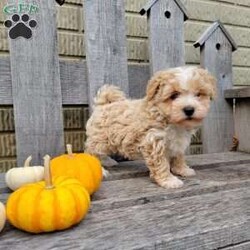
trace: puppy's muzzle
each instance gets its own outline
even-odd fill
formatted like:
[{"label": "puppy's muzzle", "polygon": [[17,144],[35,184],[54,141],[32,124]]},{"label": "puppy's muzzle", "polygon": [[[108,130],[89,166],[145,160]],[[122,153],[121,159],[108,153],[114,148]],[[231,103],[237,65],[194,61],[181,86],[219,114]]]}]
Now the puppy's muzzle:
[{"label": "puppy's muzzle", "polygon": [[188,107],[183,108],[183,111],[188,118],[191,118],[195,111],[194,107],[190,106],[186,106]]}]

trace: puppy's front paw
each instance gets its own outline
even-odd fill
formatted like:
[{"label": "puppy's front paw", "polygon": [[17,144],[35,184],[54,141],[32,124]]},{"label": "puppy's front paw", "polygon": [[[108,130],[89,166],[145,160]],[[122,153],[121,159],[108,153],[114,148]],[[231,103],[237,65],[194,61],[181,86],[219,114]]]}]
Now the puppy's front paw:
[{"label": "puppy's front paw", "polygon": [[191,168],[187,166],[182,168],[177,169],[173,168],[172,171],[174,174],[179,175],[183,177],[189,177],[194,176],[196,175],[195,171]]},{"label": "puppy's front paw", "polygon": [[161,187],[166,188],[179,188],[183,186],[183,182],[175,176],[173,175],[169,176],[167,179],[161,180],[157,180],[157,182]]}]

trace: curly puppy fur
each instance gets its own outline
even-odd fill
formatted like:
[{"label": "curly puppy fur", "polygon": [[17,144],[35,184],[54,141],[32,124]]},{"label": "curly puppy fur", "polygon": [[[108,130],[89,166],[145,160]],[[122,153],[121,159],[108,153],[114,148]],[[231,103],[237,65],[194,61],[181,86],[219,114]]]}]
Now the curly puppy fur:
[{"label": "curly puppy fur", "polygon": [[146,95],[143,99],[135,100],[126,99],[124,93],[114,86],[110,85],[103,86],[99,91],[95,99],[95,107],[86,127],[87,132],[86,151],[101,158],[113,154],[119,154],[131,160],[143,158],[150,171],[150,175],[161,187],[168,188],[177,188],[182,186],[184,183],[173,174],[187,177],[195,175],[195,171],[186,165],[184,155],[185,151],[189,145],[192,135],[205,117],[210,107],[210,101],[216,96],[216,82],[213,76],[207,71],[203,69],[195,67],[180,67],[156,73],[149,82],[147,88]]}]

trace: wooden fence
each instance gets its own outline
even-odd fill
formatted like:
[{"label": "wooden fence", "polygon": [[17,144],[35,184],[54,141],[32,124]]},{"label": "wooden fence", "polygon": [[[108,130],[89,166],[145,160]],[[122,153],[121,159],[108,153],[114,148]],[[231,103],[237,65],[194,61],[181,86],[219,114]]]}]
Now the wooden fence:
[{"label": "wooden fence", "polygon": [[[53,156],[64,152],[64,144],[62,106],[67,105],[92,104],[93,97],[100,86],[106,83],[118,85],[132,98],[137,98],[143,96],[150,75],[159,70],[177,66],[184,65],[184,22],[188,17],[188,13],[180,0],[152,0],[139,12],[148,16],[150,68],[146,65],[127,65],[124,0],[85,0],[84,11],[85,18],[84,23],[86,50],[86,61],[80,62],[73,62],[59,61],[57,50],[56,12],[54,1],[48,0],[39,1],[39,12],[33,15],[38,24],[37,28],[33,30],[33,37],[28,40],[23,38],[9,39],[10,47],[10,58],[0,58],[0,105],[14,105],[15,130],[18,162],[20,166],[28,155],[32,155],[35,164],[41,163],[42,156],[48,153]],[[204,124],[203,134],[204,152],[219,152],[228,151],[233,135],[233,121],[231,105],[223,98],[224,89],[232,88],[232,51],[237,48],[233,40],[220,22],[215,22],[194,45],[201,48],[201,65],[211,71],[218,79],[219,96],[213,105],[210,113]]]}]

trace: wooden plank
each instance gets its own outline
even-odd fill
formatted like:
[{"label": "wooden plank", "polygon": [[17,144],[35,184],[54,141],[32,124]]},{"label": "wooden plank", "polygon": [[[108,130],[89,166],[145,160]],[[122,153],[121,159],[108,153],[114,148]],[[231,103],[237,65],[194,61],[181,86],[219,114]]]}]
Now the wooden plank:
[{"label": "wooden plank", "polygon": [[[68,105],[72,104],[75,105],[87,104],[87,92],[86,65],[85,61],[78,62],[64,61],[60,61],[60,67],[62,91],[63,104]],[[150,77],[149,66],[148,64],[129,64],[128,67],[130,96],[134,98],[140,98],[144,95],[147,83]],[[10,69],[10,65],[9,58],[0,58],[0,76],[1,74],[0,83],[0,104],[7,105],[12,105],[13,103],[12,97]],[[244,98],[250,95],[248,86],[244,88],[231,89],[225,90],[225,98]],[[247,81],[243,76],[245,75],[244,68],[243,70],[236,68],[234,71],[234,75],[238,75],[237,80],[240,76],[246,83]]]},{"label": "wooden plank", "polygon": [[241,98],[250,98],[250,87],[240,87],[242,88],[228,89],[224,91],[224,96],[226,99]]},{"label": "wooden plank", "polygon": [[113,84],[119,86],[125,93],[129,92],[127,63],[126,40],[125,15],[124,2],[123,0],[111,1],[113,0],[87,0],[85,3],[85,10],[84,14],[85,18],[85,29],[87,69],[88,75],[88,83],[89,103],[92,108],[93,102],[93,98],[100,87],[105,84]]},{"label": "wooden plank", "polygon": [[[1,246],[19,249],[23,249],[23,244],[25,240],[27,249],[33,248],[38,249],[51,248],[70,249],[74,248],[97,249],[198,249],[245,249],[250,238],[249,228],[250,224],[248,211],[250,196],[249,186],[250,164],[232,165],[226,165],[226,159],[245,161],[250,155],[241,153],[225,153],[221,154],[213,154],[193,157],[199,159],[200,164],[210,160],[214,165],[213,169],[203,168],[197,171],[197,176],[185,180],[184,188],[173,190],[165,190],[150,182],[149,178],[141,178],[104,182],[100,191],[93,197],[92,208],[84,221],[72,229],[51,234],[32,235],[18,231],[8,224],[1,235]],[[6,202],[9,190],[3,187],[3,175],[0,175],[0,201]],[[219,160],[224,160],[224,165],[220,165]]]},{"label": "wooden plank", "polygon": [[[149,34],[149,53],[151,65],[151,75],[157,71],[162,70],[173,67],[185,65],[184,56],[184,14],[175,1],[171,1],[157,1],[152,7],[148,16]],[[168,18],[164,15],[167,10],[170,16]]]},{"label": "wooden plank", "polygon": [[[116,180],[103,182],[101,189],[93,197],[95,204],[91,211],[111,210],[122,207],[126,207],[153,202],[158,202],[180,198],[205,194],[222,190],[229,190],[239,188],[250,187],[250,164],[249,164],[215,167],[212,169],[196,169],[196,176],[191,178],[184,178],[184,186],[180,189],[174,190],[167,190],[160,187],[150,180],[149,176],[145,177]],[[112,176],[112,170],[110,172]]]},{"label": "wooden plank", "polygon": [[228,102],[224,100],[224,90],[227,89],[232,88],[232,45],[219,27],[213,33],[206,42],[201,48],[201,66],[207,69],[216,77],[218,81],[217,85],[218,93],[216,100],[212,102],[210,111],[206,119],[204,120],[203,125],[202,142],[203,140],[203,152],[206,153],[220,152],[224,152],[229,150],[232,144],[232,140],[234,132],[233,117],[232,106]]},{"label": "wooden plank", "polygon": [[239,141],[238,150],[243,152],[247,152],[250,153],[250,132],[249,134],[250,128],[250,100],[249,98],[247,99],[237,99],[236,102],[235,124],[235,134]]},{"label": "wooden plank", "polygon": [[[213,172],[213,169],[217,167],[228,167],[237,165],[244,164],[250,164],[250,154],[243,153],[239,152],[229,152],[225,153],[221,153],[207,154],[200,155],[186,156],[187,161],[188,165],[197,170],[202,170],[204,169]],[[112,172],[106,181],[111,181],[127,179],[142,177],[147,177],[149,174],[147,167],[143,161],[129,161],[125,162],[120,162],[118,166],[115,166],[107,169]],[[3,175],[0,174],[0,188],[2,187],[1,182],[3,185]],[[234,170],[232,174],[237,174],[240,169],[239,165],[239,169]]]},{"label": "wooden plank", "polygon": [[59,61],[57,51],[57,36],[55,14],[55,1],[45,0],[39,4],[39,12],[33,17],[37,20],[38,26],[33,32],[33,37],[29,40],[21,38],[14,40],[10,39],[11,68],[12,82],[12,86],[14,109],[18,164],[21,165],[28,155],[33,155],[33,164],[41,164],[43,160],[43,156],[48,153],[52,156],[58,155],[64,151],[63,129],[62,106],[62,100],[59,67]]},{"label": "wooden plank", "polygon": [[138,65],[136,64],[130,64],[128,67],[129,87],[129,96],[132,98],[141,98],[145,96],[147,83],[150,78],[149,65],[147,64]]},{"label": "wooden plank", "polygon": [[78,63],[66,61],[61,61],[60,64],[60,72],[61,82],[62,100],[63,104],[87,104],[88,102],[87,89],[87,75],[86,62],[82,62]]},{"label": "wooden plank", "polygon": [[[227,152],[225,153],[215,153],[211,154],[193,155],[187,155],[186,158],[188,165],[195,169],[208,169],[221,166],[227,166],[250,163],[250,155],[245,153],[235,152]],[[108,178],[108,180],[117,180],[121,179],[139,177],[143,177],[148,176],[148,170],[143,161],[131,161],[126,162],[120,162],[118,166],[111,167],[109,170],[113,172]]]},{"label": "wooden plank", "polygon": [[249,242],[245,242],[238,244],[234,244],[234,245],[223,248],[225,250],[249,250],[250,248],[250,242],[248,241]]},{"label": "wooden plank", "polygon": [[[77,62],[65,61],[60,61],[60,74],[62,90],[62,101],[64,105],[84,105],[88,104],[87,90],[86,61]],[[130,88],[129,94],[134,98],[142,97],[145,93],[144,91],[146,88],[147,83],[150,77],[149,68],[148,64],[128,64],[128,70],[129,76],[128,76]],[[10,69],[10,64],[9,59],[2,59],[1,57],[0,62],[0,104],[7,105],[13,105],[11,82]],[[135,88],[135,90],[132,89]]]},{"label": "wooden plank", "polygon": [[250,194],[249,187],[232,190],[221,191],[212,193],[177,199],[132,206],[128,207],[89,213],[84,221],[73,229],[51,234],[30,235],[9,227],[1,234],[1,247],[7,248],[23,249],[23,242],[26,242],[25,247],[36,249],[50,249],[54,248],[67,249],[81,248],[86,249],[170,249],[216,249],[250,240],[250,231],[248,230],[250,225],[249,216],[246,212],[249,207],[249,202]]}]

